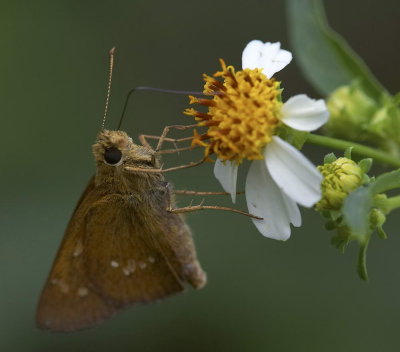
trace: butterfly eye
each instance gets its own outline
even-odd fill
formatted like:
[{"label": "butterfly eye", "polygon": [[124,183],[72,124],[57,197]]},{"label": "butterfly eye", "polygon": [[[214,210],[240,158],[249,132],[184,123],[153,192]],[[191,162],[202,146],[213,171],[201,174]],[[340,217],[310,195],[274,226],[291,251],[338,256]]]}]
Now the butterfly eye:
[{"label": "butterfly eye", "polygon": [[122,158],[122,154],[120,150],[116,148],[112,147],[113,148],[107,148],[105,151],[104,155],[104,159],[108,164],[113,165],[117,164],[121,159]]}]

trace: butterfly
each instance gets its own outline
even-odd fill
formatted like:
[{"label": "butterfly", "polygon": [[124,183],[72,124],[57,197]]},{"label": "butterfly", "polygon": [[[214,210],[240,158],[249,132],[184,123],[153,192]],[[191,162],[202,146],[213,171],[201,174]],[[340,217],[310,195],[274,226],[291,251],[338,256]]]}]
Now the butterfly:
[{"label": "butterfly", "polygon": [[206,275],[199,264],[191,232],[181,215],[168,211],[174,203],[170,184],[166,181],[162,173],[150,172],[160,168],[160,157],[152,148],[135,144],[124,131],[112,131],[103,129],[99,134],[93,148],[97,169],[82,195],[74,211],[40,298],[37,311],[37,325],[41,328],[59,332],[76,330],[96,325],[125,307],[137,304],[153,302],[184,290],[185,283],[201,289],[206,283]]}]

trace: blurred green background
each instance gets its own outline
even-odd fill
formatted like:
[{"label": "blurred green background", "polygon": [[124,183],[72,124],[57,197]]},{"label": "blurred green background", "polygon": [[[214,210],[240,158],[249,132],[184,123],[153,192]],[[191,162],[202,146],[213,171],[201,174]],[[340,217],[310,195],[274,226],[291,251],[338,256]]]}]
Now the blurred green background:
[{"label": "blurred green background", "polygon": [[[323,220],[311,210],[303,210],[305,226],[294,231],[291,240],[283,243],[263,238],[247,218],[230,213],[204,212],[190,214],[187,219],[194,232],[199,256],[210,281],[202,291],[191,290],[157,304],[127,309],[98,327],[77,333],[51,334],[35,328],[34,317],[37,299],[74,206],[94,170],[91,146],[99,129],[104,106],[107,71],[107,52],[113,46],[118,47],[108,128],[115,128],[128,89],[138,85],[196,90],[201,89],[203,72],[212,73],[218,69],[218,57],[240,68],[242,49],[249,40],[281,41],[284,48],[289,48],[284,1],[250,0],[234,3],[230,1],[26,1],[2,2],[0,16],[0,89],[3,165],[1,174],[0,301],[0,351],[317,351],[398,351],[400,347],[399,333],[400,317],[400,239],[397,232],[399,224],[393,215],[385,228],[391,237],[385,241],[373,239],[369,252],[370,283],[361,282],[355,271],[356,246],[351,246],[344,256],[329,244],[331,234],[323,229]],[[397,0],[380,1],[326,1],[329,21],[365,60],[381,81],[393,94],[399,87],[398,65],[400,56],[398,37],[400,6]],[[123,128],[135,139],[139,133],[159,134],[164,125],[185,123],[190,119],[180,113],[188,105],[185,97],[139,92],[131,102]],[[212,165],[169,174],[169,178],[179,189],[219,190],[212,176]],[[275,77],[283,81],[286,97],[305,92],[314,97],[319,97],[301,75],[295,60]],[[307,147],[304,152],[316,163],[321,161],[325,150]],[[179,164],[189,159],[183,155],[165,160],[168,165]],[[228,199],[207,199],[207,204],[229,204]],[[182,198],[178,203],[185,206],[191,200]],[[246,209],[242,199],[237,206]]]}]

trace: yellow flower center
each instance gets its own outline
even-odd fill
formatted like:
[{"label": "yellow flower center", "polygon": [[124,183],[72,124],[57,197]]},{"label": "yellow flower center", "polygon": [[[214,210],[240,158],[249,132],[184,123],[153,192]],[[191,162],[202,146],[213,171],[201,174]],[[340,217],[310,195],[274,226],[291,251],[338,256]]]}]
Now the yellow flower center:
[{"label": "yellow flower center", "polygon": [[246,69],[236,72],[233,66],[227,66],[221,58],[220,62],[222,70],[215,73],[212,77],[204,74],[204,94],[213,95],[212,99],[199,99],[190,95],[190,104],[196,103],[208,107],[208,113],[203,113],[193,109],[186,109],[185,114],[193,116],[199,121],[198,126],[207,126],[208,130],[205,135],[200,135],[195,131],[193,143],[205,147],[205,155],[216,154],[219,159],[234,161],[239,164],[244,159],[254,160],[263,159],[262,148],[271,141],[273,133],[280,122],[281,95],[280,82],[273,79],[269,79],[263,74],[261,69]]}]

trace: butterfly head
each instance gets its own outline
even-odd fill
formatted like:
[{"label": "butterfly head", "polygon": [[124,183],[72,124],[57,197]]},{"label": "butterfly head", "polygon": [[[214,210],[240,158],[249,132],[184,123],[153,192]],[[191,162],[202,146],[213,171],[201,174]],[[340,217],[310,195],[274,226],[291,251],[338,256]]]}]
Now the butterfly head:
[{"label": "butterfly head", "polygon": [[155,156],[155,152],[148,148],[142,146],[136,145],[126,133],[122,131],[118,131],[102,130],[97,137],[97,141],[93,146],[93,152],[96,161],[99,167],[116,168],[123,166],[133,166],[143,168],[151,168],[158,167],[159,161]]}]

